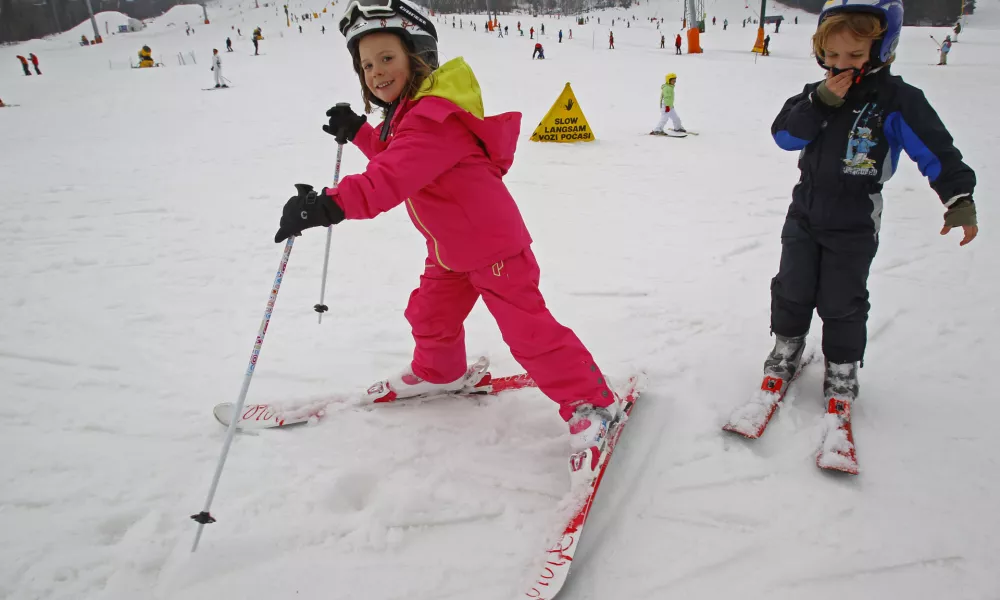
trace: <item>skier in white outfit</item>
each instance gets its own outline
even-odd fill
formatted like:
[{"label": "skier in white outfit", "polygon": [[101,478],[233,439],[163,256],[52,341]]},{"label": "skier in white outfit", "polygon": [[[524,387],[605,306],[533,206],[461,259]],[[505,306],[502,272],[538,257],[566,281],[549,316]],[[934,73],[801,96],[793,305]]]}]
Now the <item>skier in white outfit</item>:
[{"label": "skier in white outfit", "polygon": [[213,65],[211,69],[214,73],[215,81],[215,88],[224,88],[228,87],[225,83],[225,81],[222,75],[222,66],[221,57],[219,54],[218,49],[213,49]]},{"label": "skier in white outfit", "polygon": [[674,93],[677,76],[675,73],[671,73],[666,76],[666,83],[661,87],[660,110],[660,118],[658,123],[651,133],[651,135],[667,135],[663,128],[669,118],[673,126],[673,131],[683,133],[687,131],[683,128],[681,120],[674,106]]}]

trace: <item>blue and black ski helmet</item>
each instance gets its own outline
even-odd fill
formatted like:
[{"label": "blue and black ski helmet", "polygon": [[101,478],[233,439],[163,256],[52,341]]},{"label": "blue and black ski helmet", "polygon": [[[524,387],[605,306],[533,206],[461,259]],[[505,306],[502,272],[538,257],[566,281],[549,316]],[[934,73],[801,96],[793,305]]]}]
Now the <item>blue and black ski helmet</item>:
[{"label": "blue and black ski helmet", "polygon": [[871,66],[876,67],[886,64],[893,56],[899,43],[903,21],[903,0],[827,0],[820,14],[819,19],[820,24],[828,17],[833,14],[845,12],[865,12],[877,15],[885,28],[884,36],[875,42],[872,47]]}]

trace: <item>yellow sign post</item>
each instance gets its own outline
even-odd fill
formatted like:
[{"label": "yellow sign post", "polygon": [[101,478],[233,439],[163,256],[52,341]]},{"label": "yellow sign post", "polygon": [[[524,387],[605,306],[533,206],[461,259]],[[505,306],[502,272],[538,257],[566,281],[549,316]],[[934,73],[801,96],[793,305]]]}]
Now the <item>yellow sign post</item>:
[{"label": "yellow sign post", "polygon": [[594,141],[595,137],[577,101],[569,83],[567,83],[559,97],[542,120],[531,136],[531,141],[544,142],[569,143]]}]

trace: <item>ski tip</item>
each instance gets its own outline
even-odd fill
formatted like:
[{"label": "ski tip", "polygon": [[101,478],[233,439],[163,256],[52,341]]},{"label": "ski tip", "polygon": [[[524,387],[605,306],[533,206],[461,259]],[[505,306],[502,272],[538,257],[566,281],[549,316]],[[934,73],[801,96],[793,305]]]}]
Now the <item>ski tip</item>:
[{"label": "ski tip", "polygon": [[825,471],[835,473],[842,473],[850,475],[859,475],[860,471],[859,465],[849,457],[836,453],[821,453],[816,460],[817,466]]},{"label": "ski tip", "polygon": [[732,423],[727,423],[722,428],[723,431],[734,433],[746,439],[759,439],[762,432],[756,430],[752,431]]}]

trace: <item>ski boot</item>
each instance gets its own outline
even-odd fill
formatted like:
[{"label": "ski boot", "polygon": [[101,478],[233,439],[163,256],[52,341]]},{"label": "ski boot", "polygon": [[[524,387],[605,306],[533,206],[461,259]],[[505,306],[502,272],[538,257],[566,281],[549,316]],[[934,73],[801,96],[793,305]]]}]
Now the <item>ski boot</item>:
[{"label": "ski boot", "polygon": [[775,345],[764,362],[764,376],[761,387],[763,391],[783,394],[783,388],[787,386],[795,376],[800,368],[803,352],[805,348],[805,335],[794,337],[788,337],[775,334]]},{"label": "ski boot", "polygon": [[859,385],[857,376],[858,364],[853,362],[847,363],[834,363],[826,360],[824,383],[824,397],[827,403],[827,413],[825,417],[825,430],[820,451],[817,456],[817,465],[823,469],[834,470],[855,475],[859,473],[851,421],[852,404],[859,394]]},{"label": "ski boot", "polygon": [[785,395],[789,386],[801,369],[805,345],[805,334],[797,337],[788,337],[775,334],[776,339],[774,347],[765,360],[762,381],[759,389],[754,392],[749,401],[735,409],[723,429],[751,439],[758,439],[763,433]]},{"label": "ski boot", "polygon": [[850,404],[854,402],[859,394],[858,363],[854,362],[846,363],[834,363],[827,360],[825,367],[825,374],[823,387],[824,397],[828,405],[828,412],[845,413],[849,419]]},{"label": "ski boot", "polygon": [[613,402],[605,407],[598,407],[589,403],[578,406],[568,422],[571,436],[571,448],[573,452],[570,457],[569,466],[571,486],[575,489],[588,485],[598,475],[602,457],[608,448],[612,428],[620,417],[622,404],[617,395],[613,394]]},{"label": "ski boot", "polygon": [[373,403],[387,403],[402,399],[453,393],[490,393],[492,377],[489,372],[489,359],[483,356],[469,367],[464,375],[455,381],[446,383],[432,383],[424,380],[414,374],[410,365],[400,374],[373,384],[366,392],[363,397],[365,401]]},{"label": "ski boot", "polygon": [[593,447],[603,450],[611,427],[621,412],[621,403],[616,394],[609,406],[599,407],[589,404],[578,405],[568,423],[571,436],[571,448],[575,453]]}]

